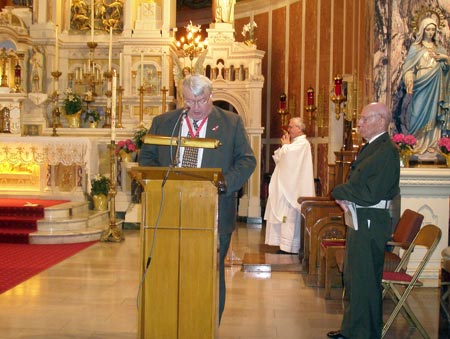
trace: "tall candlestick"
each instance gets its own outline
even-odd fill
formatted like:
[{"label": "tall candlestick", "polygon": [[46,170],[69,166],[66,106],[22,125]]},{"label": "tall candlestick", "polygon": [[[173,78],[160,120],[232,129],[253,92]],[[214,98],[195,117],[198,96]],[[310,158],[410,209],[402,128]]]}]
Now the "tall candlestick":
[{"label": "tall candlestick", "polygon": [[140,65],[141,63],[140,74],[140,85],[141,87],[143,86],[143,82],[144,66],[144,54],[142,50],[141,52],[141,61]]},{"label": "tall candlestick", "polygon": [[112,27],[110,27],[110,31],[109,44],[109,51],[108,66],[108,70],[106,71],[111,71],[112,63]]},{"label": "tall candlestick", "polygon": [[113,71],[112,80],[112,84],[111,113],[111,140],[115,141],[115,135],[116,115],[116,111],[117,91],[117,75],[115,70]]},{"label": "tall candlestick", "polygon": [[59,29],[58,25],[56,25],[55,30],[55,65],[55,70],[56,72],[59,68],[59,54],[58,33],[58,29]]},{"label": "tall candlestick", "polygon": [[95,7],[94,9],[95,0],[91,0],[91,13],[90,17],[91,21],[91,41],[94,42],[94,15]]},{"label": "tall candlestick", "polygon": [[124,79],[123,72],[123,56],[122,52],[120,52],[119,57],[119,83],[120,87],[123,87],[123,77]]}]

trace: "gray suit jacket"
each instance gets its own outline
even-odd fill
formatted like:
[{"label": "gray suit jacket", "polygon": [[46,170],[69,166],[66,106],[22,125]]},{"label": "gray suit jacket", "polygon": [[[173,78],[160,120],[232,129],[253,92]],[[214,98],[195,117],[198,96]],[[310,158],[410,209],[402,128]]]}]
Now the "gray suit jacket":
[{"label": "gray suit jacket", "polygon": [[[216,149],[204,149],[201,168],[221,168],[223,173],[227,189],[226,193],[219,196],[219,233],[225,234],[233,231],[235,227],[236,215],[236,193],[248,179],[256,167],[256,160],[250,145],[241,116],[224,110],[218,107],[214,106],[208,118],[206,138],[218,139],[222,145]],[[172,162],[172,157],[175,152],[175,147],[144,144],[141,149],[138,161],[140,166],[170,166]],[[177,121],[181,113],[180,109],[165,113],[154,118],[149,133],[164,136],[178,135],[178,128]]]}]

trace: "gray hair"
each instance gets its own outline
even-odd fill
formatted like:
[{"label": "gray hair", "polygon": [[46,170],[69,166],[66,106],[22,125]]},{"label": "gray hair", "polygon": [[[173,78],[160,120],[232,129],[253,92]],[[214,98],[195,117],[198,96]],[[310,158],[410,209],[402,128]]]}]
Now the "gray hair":
[{"label": "gray hair", "polygon": [[206,91],[208,95],[212,93],[212,82],[206,77],[202,75],[198,74],[193,74],[195,75],[189,75],[183,80],[182,84],[183,88],[190,89],[191,91],[194,96],[198,96],[204,94]]},{"label": "gray hair", "polygon": [[290,120],[294,122],[295,126],[299,127],[303,133],[304,131],[305,133],[306,127],[304,123],[302,118],[300,117],[294,117],[290,119]]}]

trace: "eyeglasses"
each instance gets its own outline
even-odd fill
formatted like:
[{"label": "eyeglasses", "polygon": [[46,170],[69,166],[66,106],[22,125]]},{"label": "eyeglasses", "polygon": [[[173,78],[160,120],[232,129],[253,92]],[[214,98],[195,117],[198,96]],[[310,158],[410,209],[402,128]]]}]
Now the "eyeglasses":
[{"label": "eyeglasses", "polygon": [[366,123],[368,120],[377,115],[379,115],[379,113],[371,113],[364,116],[360,116],[358,120],[362,122],[362,123]]},{"label": "eyeglasses", "polygon": [[186,100],[184,101],[186,105],[190,107],[194,107],[196,105],[200,106],[204,105],[210,100],[211,96],[210,94],[208,97],[209,98],[205,98],[197,100]]}]

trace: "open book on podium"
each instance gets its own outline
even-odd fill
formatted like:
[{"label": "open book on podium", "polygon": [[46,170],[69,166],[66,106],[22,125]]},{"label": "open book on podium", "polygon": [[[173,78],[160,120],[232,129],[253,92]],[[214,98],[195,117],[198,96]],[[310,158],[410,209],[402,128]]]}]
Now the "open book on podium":
[{"label": "open book on podium", "polygon": [[139,338],[217,338],[218,326],[218,186],[224,182],[221,169],[216,168],[172,168],[156,167],[133,167],[132,169],[143,186],[140,255],[140,272],[144,280],[139,297]]}]

